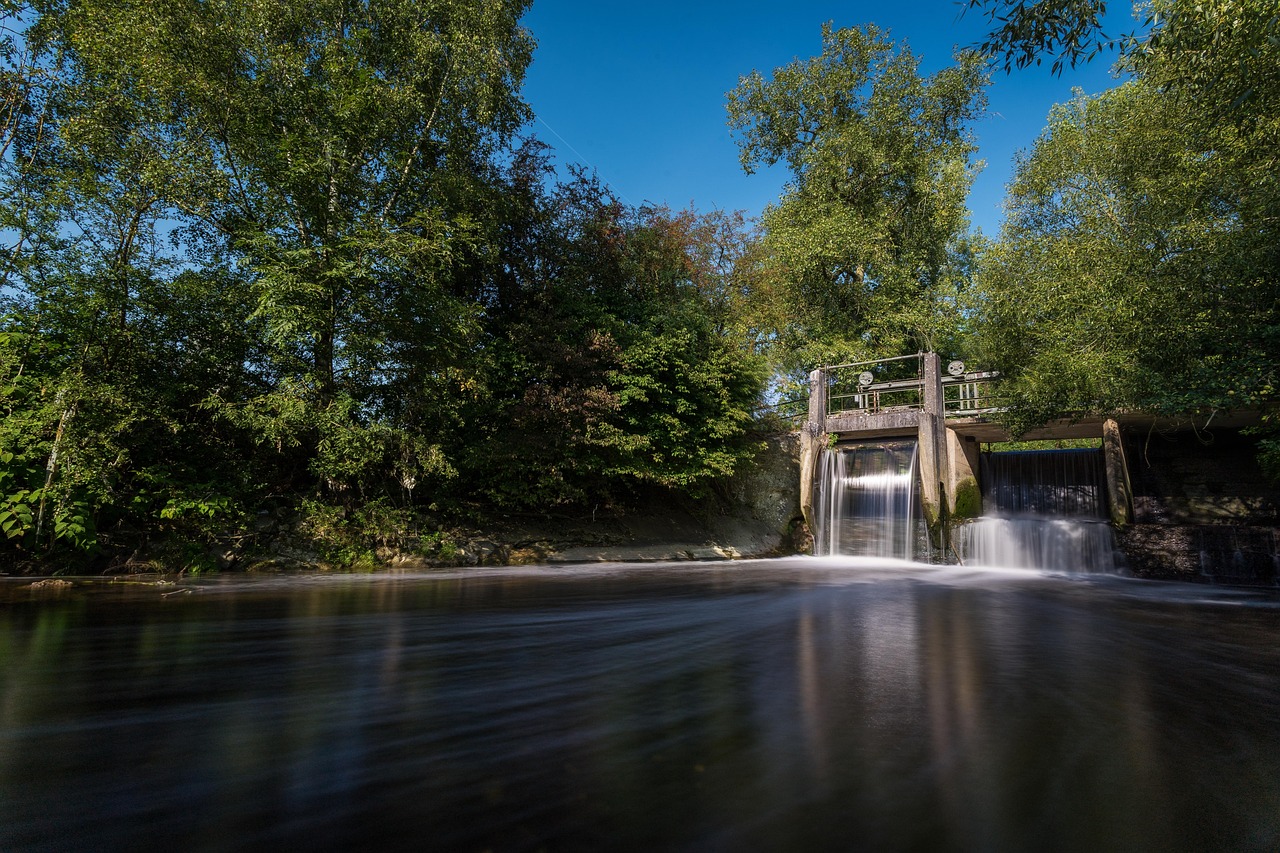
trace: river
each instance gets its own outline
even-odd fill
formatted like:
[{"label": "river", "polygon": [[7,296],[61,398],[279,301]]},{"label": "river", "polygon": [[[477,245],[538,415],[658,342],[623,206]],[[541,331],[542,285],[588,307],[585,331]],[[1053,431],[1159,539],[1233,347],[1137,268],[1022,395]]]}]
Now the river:
[{"label": "river", "polygon": [[1280,849],[1280,597],[1260,591],[834,558],[740,562],[479,569],[418,574],[226,576],[168,585],[81,579],[64,591],[32,591],[29,580],[0,579],[0,851],[277,850],[599,851],[604,850],[777,851],[938,850],[1191,851]]}]

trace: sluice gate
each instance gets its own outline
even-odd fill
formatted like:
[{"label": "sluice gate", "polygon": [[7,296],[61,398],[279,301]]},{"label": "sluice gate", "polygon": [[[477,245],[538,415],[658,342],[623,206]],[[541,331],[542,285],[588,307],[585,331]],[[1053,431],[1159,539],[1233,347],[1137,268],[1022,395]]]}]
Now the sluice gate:
[{"label": "sluice gate", "polygon": [[[1018,437],[1025,440],[1091,439],[1100,444],[1079,458],[1052,456],[1034,462],[1005,453],[983,454],[982,446],[1011,440],[994,416],[1003,409],[995,373],[968,370],[959,361],[944,365],[934,352],[820,368],[810,373],[807,418],[801,431],[800,505],[809,530],[818,534],[818,553],[879,553],[878,539],[866,533],[848,489],[852,487],[864,507],[872,480],[830,472],[850,448],[906,442],[916,447],[911,510],[928,536],[912,540],[910,559],[1105,571],[1122,562],[1135,576],[1269,586],[1280,584],[1280,494],[1257,465],[1258,439],[1247,434],[1265,415],[1261,410],[1221,411],[1194,422],[1190,416],[1165,418],[1137,412],[1110,417],[1085,414],[1047,423]],[[829,478],[840,479],[845,497],[822,497]]]},{"label": "sluice gate", "polygon": [[1069,550],[1100,552],[1085,562],[1102,571],[1114,566],[1109,521],[1129,518],[1131,498],[1118,427],[1113,420],[1062,426],[1063,437],[1100,437],[1100,449],[1037,456],[980,453],[981,442],[1008,440],[989,416],[1001,410],[993,373],[968,371],[961,362],[951,362],[944,371],[936,353],[825,367],[811,372],[808,419],[802,433],[801,504],[819,553],[948,560],[1055,567]]},{"label": "sluice gate", "polygon": [[953,524],[949,534],[956,556],[967,563],[1003,567],[1025,567],[1076,572],[1112,572],[1117,568],[1115,538],[1110,524],[1104,453],[1100,448],[1090,448],[981,453],[979,477],[984,511],[982,516]]},{"label": "sluice gate", "polygon": [[920,509],[916,443],[911,441],[861,443],[824,449],[820,456],[815,539],[815,553],[821,556],[848,554],[912,560],[927,555],[928,540]]}]

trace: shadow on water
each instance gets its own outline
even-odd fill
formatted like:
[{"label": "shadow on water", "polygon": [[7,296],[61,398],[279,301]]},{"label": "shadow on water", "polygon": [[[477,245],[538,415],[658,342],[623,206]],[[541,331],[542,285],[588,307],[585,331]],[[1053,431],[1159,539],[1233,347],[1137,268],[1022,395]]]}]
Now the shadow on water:
[{"label": "shadow on water", "polygon": [[58,596],[41,596],[15,581],[0,586],[0,850],[654,850],[1271,850],[1280,845],[1280,607],[1275,597],[1099,577],[1085,579],[828,558],[708,564],[493,570],[435,574],[216,580],[172,588],[83,583]]}]

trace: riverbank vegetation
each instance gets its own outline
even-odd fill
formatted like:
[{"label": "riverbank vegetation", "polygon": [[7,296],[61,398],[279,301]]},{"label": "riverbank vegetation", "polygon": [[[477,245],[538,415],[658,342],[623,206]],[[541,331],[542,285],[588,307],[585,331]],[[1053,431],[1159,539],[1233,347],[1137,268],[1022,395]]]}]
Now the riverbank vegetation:
[{"label": "riverbank vegetation", "polygon": [[624,205],[592,175],[554,181],[546,148],[519,135],[530,115],[518,92],[534,41],[518,23],[527,3],[308,2],[286,3],[87,0],[73,3],[8,4],[3,225],[6,242],[0,389],[4,411],[0,523],[8,549],[24,555],[84,554],[119,560],[159,539],[204,543],[285,505],[316,540],[345,558],[405,530],[472,513],[607,507],[653,489],[696,490],[752,453],[748,431],[764,365],[732,336],[724,303],[745,225],[735,216]]},{"label": "riverbank vegetation", "polygon": [[[925,75],[920,59],[874,26],[821,30],[821,53],[767,73],[749,72],[727,98],[744,169],[785,163],[793,180],[757,224],[735,214],[625,204],[591,173],[559,175],[519,93],[535,37],[519,24],[530,1],[323,0],[264,5],[246,0],[0,0],[5,35],[0,43],[0,557],[8,565],[106,568],[155,559],[194,569],[215,565],[209,547],[282,526],[334,563],[367,562],[380,544],[449,559],[448,526],[523,515],[591,517],[658,500],[707,498],[761,446],[757,410],[816,364],[932,349],[1004,370],[1014,429],[1069,412],[1138,408],[1187,415],[1270,402],[1280,353],[1277,247],[1278,22],[1256,1],[1156,2],[1148,28],[1120,48],[1126,80],[1113,91],[1060,106],[1018,168],[999,240],[971,235],[965,210],[986,83],[994,69],[1055,48],[1024,27]],[[1077,20],[1077,50],[1097,22]]]},{"label": "riverbank vegetation", "polygon": [[[983,362],[1004,371],[1015,430],[1070,412],[1136,410],[1206,418],[1216,411],[1265,408],[1275,401],[1280,360],[1280,16],[1274,5],[1248,0],[1190,3],[1162,0],[1151,5],[1148,35],[1125,41],[1118,59],[1124,82],[1094,98],[1081,95],[1054,110],[1045,131],[1019,163],[1007,197],[1007,218],[1000,239],[983,254],[979,270],[977,347]],[[1280,475],[1276,441],[1264,440],[1264,462]]]}]

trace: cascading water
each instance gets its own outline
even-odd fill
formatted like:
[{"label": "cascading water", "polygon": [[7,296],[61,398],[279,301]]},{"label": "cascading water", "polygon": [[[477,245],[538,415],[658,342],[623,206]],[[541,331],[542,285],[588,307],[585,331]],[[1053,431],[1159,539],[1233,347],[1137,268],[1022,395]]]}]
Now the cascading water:
[{"label": "cascading water", "polygon": [[817,512],[816,552],[820,555],[850,555],[912,559],[926,548],[921,543],[923,525],[919,509],[916,446],[914,441],[855,445],[824,450],[820,461]]},{"label": "cascading water", "polygon": [[982,454],[980,462],[980,479],[983,485],[984,501],[1000,515],[1020,514],[1098,519],[1107,518],[1107,507],[1104,460],[1100,450],[1088,448],[987,453]]},{"label": "cascading water", "polygon": [[983,453],[980,472],[986,516],[957,527],[952,534],[956,550],[966,563],[1004,567],[1018,567],[1080,572],[1108,572],[1116,569],[1114,539],[1107,517],[1105,469],[1101,451],[1094,449]]}]

